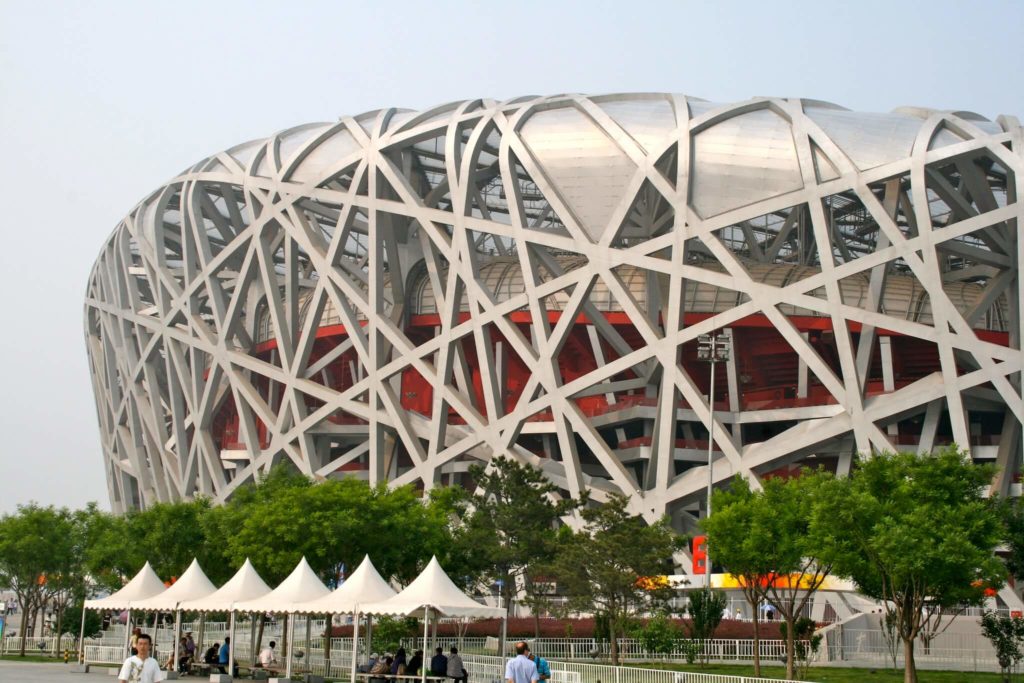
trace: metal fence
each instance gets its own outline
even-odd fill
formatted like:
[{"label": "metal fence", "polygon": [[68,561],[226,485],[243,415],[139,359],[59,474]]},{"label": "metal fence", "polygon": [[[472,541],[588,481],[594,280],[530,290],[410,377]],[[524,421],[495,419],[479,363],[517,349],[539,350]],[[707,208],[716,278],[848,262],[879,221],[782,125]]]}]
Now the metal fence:
[{"label": "metal fence", "polygon": [[[733,676],[701,672],[681,672],[631,667],[621,667],[586,663],[549,660],[552,671],[552,680],[556,683],[770,683],[780,683],[779,679],[772,679],[743,676]],[[505,657],[478,655],[466,655],[463,659],[469,674],[470,683],[493,683],[504,679]]]},{"label": "metal fence", "polygon": [[[526,639],[532,650],[544,657],[571,660],[606,659],[610,657],[610,643],[592,638],[542,638],[538,639]],[[647,651],[643,643],[636,639],[625,638],[618,641],[620,661],[629,662],[661,661],[672,662],[684,662],[687,658],[687,641],[679,640],[671,653],[652,653]],[[754,647],[752,639],[716,639],[705,641],[704,650],[708,659],[716,661],[747,661],[753,659]],[[493,637],[469,638],[439,637],[436,644],[446,649],[453,645],[459,647],[461,653],[498,655],[498,639]],[[776,659],[785,656],[785,641],[765,639],[759,641],[759,651],[761,659]],[[422,646],[422,640],[410,638],[402,640],[402,646],[409,650]],[[504,656],[514,655],[514,639],[506,641]]]},{"label": "metal fence", "polygon": [[[983,635],[945,632],[926,645],[920,639],[915,643],[914,660],[919,669],[948,669],[978,671],[999,671],[999,666],[992,646]],[[891,666],[902,667],[904,662],[902,642],[897,638],[893,653],[883,631],[878,629],[857,629],[844,627],[826,633],[822,648],[821,659],[828,662],[857,664],[872,663],[879,666]]]},{"label": "metal fence", "polygon": [[[62,655],[65,649],[76,652],[78,647],[77,638],[67,634],[59,639],[55,636],[37,637],[28,637],[25,646],[26,654],[36,654],[40,653],[56,655]],[[4,638],[0,644],[0,654],[11,654],[20,652],[23,636],[14,636]]]}]

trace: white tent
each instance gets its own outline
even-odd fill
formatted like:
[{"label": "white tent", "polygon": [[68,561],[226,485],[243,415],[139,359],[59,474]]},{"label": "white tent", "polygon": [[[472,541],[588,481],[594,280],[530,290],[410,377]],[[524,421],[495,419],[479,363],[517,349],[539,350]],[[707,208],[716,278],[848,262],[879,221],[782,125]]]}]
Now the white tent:
[{"label": "white tent", "polygon": [[[312,570],[304,556],[293,571],[279,586],[269,593],[256,599],[234,603],[232,608],[230,629],[233,637],[235,612],[281,613],[288,614],[295,612],[299,604],[308,602],[329,595],[331,591],[324,585]],[[294,619],[289,619],[288,641],[289,645],[286,663],[286,676],[290,679],[294,636]],[[230,659],[232,667],[234,647],[228,651],[233,654]]]},{"label": "white tent", "polygon": [[312,570],[304,556],[293,571],[279,586],[269,593],[261,597],[250,600],[236,602],[233,607],[234,611],[247,612],[290,613],[295,612],[299,604],[308,602],[329,595],[331,591],[323,584]]},{"label": "white tent", "polygon": [[293,612],[305,614],[353,614],[360,604],[383,601],[395,596],[396,592],[385,582],[367,556],[351,575],[339,588],[320,598],[296,605]]},{"label": "white tent", "polygon": [[212,594],[196,599],[184,601],[178,607],[183,611],[230,611],[235,603],[250,600],[264,596],[271,592],[270,588],[257,573],[250,561],[246,559],[243,565],[230,580]]},{"label": "white tent", "polygon": [[[373,615],[422,616],[424,621],[423,642],[424,653],[428,652],[428,627],[431,616],[483,618],[501,618],[503,622],[502,631],[504,635],[506,611],[501,608],[489,607],[474,600],[468,596],[455,585],[441,567],[436,558],[432,557],[431,561],[418,577],[401,592],[388,600],[360,605],[360,612]],[[427,667],[423,666],[420,680],[425,683]]]},{"label": "white tent", "polygon": [[[233,636],[234,615],[233,608],[235,603],[255,599],[269,594],[272,589],[263,581],[248,558],[230,580],[219,589],[207,596],[179,603],[179,610],[204,612],[215,611],[231,611],[231,635]],[[229,672],[233,672],[234,646],[230,646]],[[200,633],[200,643],[202,638]]]},{"label": "white tent", "polygon": [[434,615],[448,617],[501,618],[507,614],[503,608],[489,607],[478,602],[469,597],[454,584],[434,557],[420,575],[402,591],[388,600],[360,605],[360,612],[377,615],[422,616],[428,610]]},{"label": "white tent", "polygon": [[143,568],[122,588],[106,598],[85,601],[82,613],[82,620],[79,643],[79,658],[84,663],[84,637],[85,611],[89,609],[102,610],[128,610],[125,628],[125,650],[127,654],[131,624],[131,602],[153,597],[165,591],[166,587],[147,561]]},{"label": "white tent", "polygon": [[86,600],[84,605],[86,609],[107,610],[122,610],[130,608],[132,602],[149,598],[164,592],[167,588],[148,562],[124,587],[107,597],[93,600]]},{"label": "white tent", "polygon": [[207,577],[195,557],[191,564],[178,580],[166,590],[155,596],[146,599],[131,602],[131,609],[155,611],[175,611],[175,617],[173,647],[173,661],[177,662],[179,657],[180,617],[181,613],[180,604],[187,601],[204,598],[216,592],[216,587]]},{"label": "white tent", "polygon": [[181,603],[206,597],[214,593],[218,589],[207,577],[195,558],[188,568],[176,582],[161,593],[151,597],[139,600],[132,600],[130,604],[131,608],[139,610],[162,611],[176,610]]},{"label": "white tent", "polygon": [[395,596],[396,592],[384,581],[367,555],[354,572],[345,580],[341,586],[326,596],[297,606],[296,613],[309,614],[354,614],[352,680],[355,681],[356,663],[359,637],[359,604],[383,601]]}]

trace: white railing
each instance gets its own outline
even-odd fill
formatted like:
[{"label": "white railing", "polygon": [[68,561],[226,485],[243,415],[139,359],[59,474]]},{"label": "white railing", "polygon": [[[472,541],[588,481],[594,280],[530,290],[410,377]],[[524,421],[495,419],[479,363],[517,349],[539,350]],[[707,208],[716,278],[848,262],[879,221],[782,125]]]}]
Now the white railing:
[{"label": "white railing", "polygon": [[[578,660],[607,659],[610,655],[610,643],[590,638],[543,638],[527,640],[535,652],[546,658]],[[620,661],[629,662],[660,661],[683,662],[687,659],[686,641],[680,639],[671,653],[649,653],[640,640],[624,638],[618,641]],[[705,641],[704,650],[708,659],[718,661],[747,661],[753,659],[754,648],[752,639],[716,639]],[[437,645],[447,649],[454,645],[467,654],[497,655],[498,639],[493,637],[475,638],[438,637]],[[784,656],[786,644],[783,640],[762,639],[759,643],[759,651],[761,659],[776,659]],[[422,640],[407,637],[401,644],[409,651],[422,647]],[[514,653],[515,637],[506,641],[504,654],[511,657]]]},{"label": "white railing", "polygon": [[[617,683],[780,683],[779,679],[758,678],[745,676],[732,676],[700,672],[679,672],[631,667],[620,667],[574,662],[562,662],[549,660],[552,671],[552,680],[558,683]],[[492,683],[503,678],[505,658],[501,657],[481,655],[467,655],[463,658],[469,677],[470,683]]]},{"label": "white railing", "polygon": [[119,664],[125,660],[125,651],[123,647],[91,645],[85,645],[85,661],[89,663],[108,663]]},{"label": "white railing", "polygon": [[[982,635],[946,632],[935,638],[926,646],[919,638],[915,644],[914,655],[915,663],[921,668],[945,668],[961,670],[998,671],[998,664],[993,647]],[[844,627],[827,633],[823,646],[823,658],[830,662],[871,663],[893,666],[893,655],[884,633],[877,629],[853,629]],[[896,666],[903,667],[903,646],[898,637],[894,645]]]},{"label": "white railing", "polygon": [[[26,654],[49,654],[62,655],[65,649],[75,652],[77,651],[77,637],[66,634],[59,639],[55,636],[35,637],[27,637],[25,648]],[[0,654],[8,654],[20,652],[22,637],[18,636],[4,638],[0,644]]]},{"label": "white railing", "polygon": [[[565,662],[552,659],[550,663],[553,683],[675,683],[779,683],[778,679],[770,679],[741,676],[730,676],[700,672],[679,672],[631,667],[623,667],[577,662]],[[340,676],[345,680],[351,666],[351,639],[332,639],[329,670],[322,650],[309,651],[302,659],[293,662],[293,673],[307,672],[319,675]],[[506,657],[467,654],[462,657],[472,683],[492,683],[503,680]],[[108,646],[87,644],[85,648],[86,661],[92,663],[117,664],[124,659],[123,646]]]}]

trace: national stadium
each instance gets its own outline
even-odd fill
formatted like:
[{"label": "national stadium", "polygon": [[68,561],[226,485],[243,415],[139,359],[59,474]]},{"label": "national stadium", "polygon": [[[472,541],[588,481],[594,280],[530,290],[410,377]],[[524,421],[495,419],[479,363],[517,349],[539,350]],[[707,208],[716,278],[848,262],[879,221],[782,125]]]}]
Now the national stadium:
[{"label": "national stadium", "polygon": [[[679,530],[692,530],[703,509],[709,477],[721,484],[737,474],[756,480],[814,464],[845,474],[857,453],[891,450],[927,451],[950,442],[997,466],[992,493],[1018,495],[1024,413],[1021,390],[1024,240],[1018,239],[1024,136],[1017,118],[907,107],[888,113],[860,113],[814,99],[760,98],[726,105],[680,95],[653,93],[468,100],[421,111],[386,109],[300,126],[214,154],[181,172],[134,207],[106,241],[89,277],[85,300],[85,332],[111,504],[118,512],[202,494],[219,501],[282,461],[313,478],[360,477],[372,483],[469,486],[468,465],[501,455],[540,467],[566,496],[627,494],[633,512],[651,521],[667,514]],[[717,364],[705,362],[700,346],[711,335],[721,346]]]}]

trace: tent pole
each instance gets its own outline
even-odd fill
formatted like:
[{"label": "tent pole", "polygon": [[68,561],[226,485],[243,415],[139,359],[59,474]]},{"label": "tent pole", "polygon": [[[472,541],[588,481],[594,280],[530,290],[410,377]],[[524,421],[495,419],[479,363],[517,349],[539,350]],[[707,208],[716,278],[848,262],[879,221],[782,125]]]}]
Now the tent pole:
[{"label": "tent pole", "polygon": [[373,653],[372,645],[373,633],[373,617],[371,614],[367,614],[366,619],[366,636],[364,646],[364,652],[367,658]]},{"label": "tent pole", "polygon": [[305,657],[306,671],[307,673],[311,672],[311,616],[308,612],[304,617],[305,621],[306,640],[305,641]]},{"label": "tent pole", "polygon": [[286,664],[286,678],[290,679],[292,675],[292,663],[294,648],[294,616],[289,617],[286,613],[286,619],[288,623],[288,648]]},{"label": "tent pole", "polygon": [[[428,651],[428,627],[430,619],[430,608],[426,606],[424,613],[423,645],[424,656],[425,658]],[[421,683],[425,683],[426,679],[426,662],[421,662],[421,668],[420,679]]]},{"label": "tent pole", "polygon": [[333,614],[325,614],[325,627],[323,637],[323,644],[322,648],[323,654],[325,673],[325,677],[329,677],[331,672],[331,649],[333,633]]},{"label": "tent pole", "polygon": [[201,612],[199,617],[200,621],[197,645],[196,649],[197,653],[204,653],[203,647],[203,643],[205,631],[205,612]]},{"label": "tent pole", "polygon": [[130,645],[131,623],[131,610],[130,606],[128,607],[125,625],[125,642],[124,646],[125,652],[125,657],[130,656]]},{"label": "tent pole", "polygon": [[86,608],[83,601],[80,635],[78,646],[78,659],[80,664],[84,664],[84,630],[85,622]]},{"label": "tent pole", "polygon": [[173,662],[174,669],[176,672],[179,668],[179,649],[180,639],[179,635],[180,631],[180,624],[181,610],[177,608],[175,612],[174,638],[173,653],[174,651]]},{"label": "tent pole", "polygon": [[354,616],[353,641],[352,648],[351,683],[356,683],[357,663],[358,657],[359,625],[360,615],[357,607]]},{"label": "tent pole", "polygon": [[259,652],[257,651],[256,636],[256,620],[252,615],[250,618],[250,654],[254,665],[256,663]]},{"label": "tent pole", "polygon": [[230,613],[229,626],[229,636],[230,640],[228,650],[229,657],[228,662],[228,675],[233,680],[234,665],[235,657],[235,639],[234,635],[236,614],[233,608]]}]

